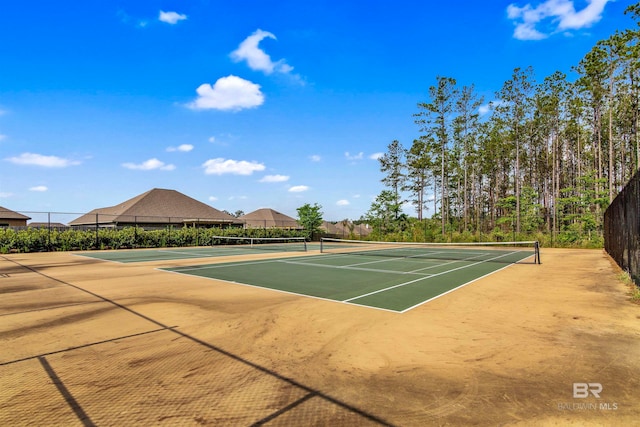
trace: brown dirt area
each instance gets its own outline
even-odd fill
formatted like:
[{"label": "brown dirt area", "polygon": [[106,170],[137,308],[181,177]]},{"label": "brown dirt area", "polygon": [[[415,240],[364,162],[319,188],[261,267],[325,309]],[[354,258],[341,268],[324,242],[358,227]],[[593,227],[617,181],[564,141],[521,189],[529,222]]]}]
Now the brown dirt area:
[{"label": "brown dirt area", "polygon": [[[67,253],[1,255],[0,267],[0,425],[231,425],[305,426],[309,425],[492,426],[640,425],[640,306],[629,302],[629,288],[619,280],[619,269],[602,250],[542,249],[542,265],[516,264],[403,314],[326,301],[208,279],[171,274],[156,267],[203,264],[203,260],[124,264],[94,260]],[[600,396],[574,397],[574,383],[589,383]],[[248,258],[225,257],[219,263]]]}]

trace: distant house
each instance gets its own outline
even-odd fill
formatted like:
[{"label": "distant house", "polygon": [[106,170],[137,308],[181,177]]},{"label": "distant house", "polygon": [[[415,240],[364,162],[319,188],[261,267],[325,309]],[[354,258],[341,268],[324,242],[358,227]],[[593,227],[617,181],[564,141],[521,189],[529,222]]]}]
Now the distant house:
[{"label": "distant house", "polygon": [[322,226],[321,224],[320,229],[327,235],[331,235],[329,236],[334,237],[338,236],[342,237],[344,230],[341,226],[340,229],[336,224],[327,221],[323,221]]},{"label": "distant house", "polygon": [[62,223],[56,222],[30,222],[29,224],[28,222],[28,227],[37,228],[45,228],[60,229],[64,229],[68,228],[68,226]]},{"label": "distant house", "polygon": [[344,221],[330,222],[324,221],[320,228],[320,229],[324,231],[325,235],[329,237],[342,238],[349,238],[351,237],[360,238],[368,236],[371,232],[370,227],[366,224],[355,224],[350,221]]},{"label": "distant house", "polygon": [[262,208],[239,217],[238,219],[245,223],[245,228],[272,228],[295,229],[303,229],[303,227],[293,218],[269,208]]},{"label": "distant house", "polygon": [[27,226],[27,221],[31,219],[30,217],[21,214],[16,212],[0,206],[0,227],[9,227],[7,226],[16,227]]},{"label": "distant house", "polygon": [[135,226],[152,227],[181,226],[216,227],[241,227],[243,222],[228,214],[174,190],[162,189],[153,189],[115,206],[95,209],[88,213],[70,222],[69,225],[73,227],[93,226],[106,227]]}]

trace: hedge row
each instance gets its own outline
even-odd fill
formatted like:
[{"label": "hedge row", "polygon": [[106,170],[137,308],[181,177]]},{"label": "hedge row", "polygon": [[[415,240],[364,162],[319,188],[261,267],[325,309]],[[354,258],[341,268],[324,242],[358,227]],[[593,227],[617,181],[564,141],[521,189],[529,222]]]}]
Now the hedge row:
[{"label": "hedge row", "polygon": [[213,228],[196,228],[190,227],[149,230],[139,227],[127,227],[120,229],[76,230],[72,229],[62,230],[39,228],[16,229],[8,228],[0,228],[0,253],[87,250],[142,248],[178,247],[195,246],[206,246],[220,243],[213,237],[218,236],[251,237],[306,237],[306,233],[302,231],[276,229],[249,229],[229,228],[225,229]]}]

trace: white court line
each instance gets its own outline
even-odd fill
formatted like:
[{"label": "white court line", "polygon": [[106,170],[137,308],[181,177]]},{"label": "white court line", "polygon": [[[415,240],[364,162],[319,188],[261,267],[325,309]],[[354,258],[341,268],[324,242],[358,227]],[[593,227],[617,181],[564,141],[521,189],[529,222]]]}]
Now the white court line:
[{"label": "white court line", "polygon": [[455,271],[470,267],[476,265],[486,262],[501,258],[518,252],[519,251],[514,251],[503,255],[485,260],[479,261],[475,263],[460,267],[449,270],[429,276],[417,279],[407,282],[382,289],[365,294],[355,297],[344,300],[344,302],[349,302],[358,299],[362,298],[396,288],[408,285],[422,280],[426,280],[435,277]]},{"label": "white court line", "polygon": [[[459,262],[465,262],[470,261],[476,258],[483,256],[487,254],[486,252],[483,252],[479,254],[471,257],[470,257],[458,260],[454,260],[441,264],[436,264],[436,265],[423,268],[414,270],[410,271],[412,272],[417,272],[429,269],[436,268],[447,265]],[[438,253],[446,253],[444,252],[435,252]],[[452,252],[454,253],[458,253],[459,252]],[[511,252],[514,253],[516,252]]]}]

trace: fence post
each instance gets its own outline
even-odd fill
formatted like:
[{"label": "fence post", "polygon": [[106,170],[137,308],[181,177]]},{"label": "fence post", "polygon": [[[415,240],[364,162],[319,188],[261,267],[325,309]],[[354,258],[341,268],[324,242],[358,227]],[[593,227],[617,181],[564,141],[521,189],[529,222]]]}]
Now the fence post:
[{"label": "fence post", "polygon": [[99,235],[98,231],[99,227],[99,215],[100,214],[96,213],[95,233],[96,241],[96,249],[99,249]]},{"label": "fence post", "polygon": [[48,228],[47,226],[48,232],[48,239],[47,250],[50,252],[52,248],[51,247],[51,213],[49,212],[47,212],[48,222]]}]

